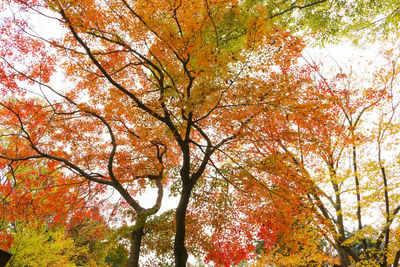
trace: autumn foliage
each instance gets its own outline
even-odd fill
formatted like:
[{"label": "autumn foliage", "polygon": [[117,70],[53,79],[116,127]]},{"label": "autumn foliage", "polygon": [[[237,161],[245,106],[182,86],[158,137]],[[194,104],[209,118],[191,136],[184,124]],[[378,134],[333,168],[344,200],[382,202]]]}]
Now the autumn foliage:
[{"label": "autumn foliage", "polygon": [[[55,230],[51,234],[65,240],[66,254],[75,264],[104,265],[117,262],[138,267],[141,255],[156,255],[153,265],[175,262],[175,266],[186,266],[189,252],[219,266],[235,265],[247,260],[259,264],[302,266],[332,264],[365,264],[398,265],[400,250],[395,246],[394,222],[399,210],[395,180],[396,156],[385,160],[384,151],[391,151],[391,142],[397,139],[397,64],[391,60],[371,75],[369,84],[353,79],[351,71],[336,70],[327,77],[319,63],[305,60],[303,51],[312,36],[322,37],[335,30],[334,22],[355,26],[360,15],[378,12],[358,1],[333,4],[328,1],[282,1],[200,1],[138,0],[132,1],[6,0],[1,3],[0,48],[0,170],[2,174],[0,188],[3,246],[9,249],[18,233],[16,224],[23,224],[30,236],[47,236],[46,228]],[[371,207],[383,200],[382,221],[367,227],[363,218]],[[180,198],[173,210],[159,212],[168,194]],[[352,18],[337,15],[353,8],[357,11]],[[378,123],[364,123],[364,117],[379,116]],[[41,23],[54,26],[57,32],[39,29]],[[149,192],[154,193],[148,204],[142,201],[142,195]],[[391,49],[385,53],[385,59],[397,58]],[[331,17],[324,13],[331,8],[339,12]],[[40,243],[42,239],[30,239],[25,241]],[[348,200],[350,195],[357,199],[355,204]],[[364,250],[355,250],[359,242]],[[35,19],[44,20],[36,26]],[[357,226],[351,230],[351,221]],[[388,16],[388,21],[397,22]]]}]

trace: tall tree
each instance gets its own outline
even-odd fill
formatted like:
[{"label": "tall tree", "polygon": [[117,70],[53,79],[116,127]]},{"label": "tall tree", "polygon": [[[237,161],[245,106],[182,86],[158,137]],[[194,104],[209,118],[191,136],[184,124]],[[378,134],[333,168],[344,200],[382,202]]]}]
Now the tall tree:
[{"label": "tall tree", "polygon": [[[390,49],[382,60],[387,63],[373,73],[358,73],[354,71],[346,73],[341,69],[339,73],[329,80],[320,73],[319,87],[328,97],[325,107],[319,105],[309,120],[295,121],[295,127],[288,127],[289,123],[280,129],[281,135],[273,134],[275,143],[268,152],[278,156],[280,160],[269,167],[265,164],[265,170],[273,175],[283,176],[285,172],[277,172],[276,165],[282,164],[280,169],[290,169],[298,179],[292,179],[293,183],[302,179],[309,182],[306,203],[316,211],[314,226],[320,229],[320,234],[337,252],[341,266],[349,266],[355,263],[365,265],[388,266],[392,264],[397,266],[399,258],[396,235],[391,234],[397,232],[397,227],[393,223],[398,217],[399,207],[396,176],[394,171],[397,167],[396,158],[392,151],[396,150],[398,135],[397,125],[398,115],[398,97],[397,80],[398,76],[397,57]],[[366,218],[370,223],[373,215],[373,226],[365,225]],[[288,131],[295,139],[286,138]],[[356,225],[356,231],[352,233],[351,225]],[[329,119],[317,116],[320,112]],[[266,144],[271,144],[271,137]]]},{"label": "tall tree", "polygon": [[[316,67],[311,73],[317,80],[299,94],[295,102],[281,102],[273,116],[263,116],[248,125],[249,131],[241,146],[234,147],[224,155],[225,167],[209,177],[210,181],[197,192],[195,199],[200,203],[195,206],[192,214],[199,215],[200,224],[207,225],[209,235],[202,239],[200,246],[205,253],[206,259],[222,265],[237,264],[241,260],[254,257],[254,241],[261,241],[265,252],[259,263],[279,264],[290,262],[295,265],[336,263],[345,266],[356,264],[387,266],[391,264],[398,265],[399,255],[396,235],[398,228],[395,223],[398,217],[397,167],[398,123],[398,78],[397,55],[390,49],[380,59],[381,66],[375,61],[374,72],[345,71],[340,69],[328,79]],[[272,111],[270,106],[264,114]],[[333,254],[339,255],[335,261]],[[371,66],[369,59],[366,64]]]},{"label": "tall tree", "polygon": [[[29,11],[50,9],[57,14],[53,19],[61,23],[69,31],[60,39],[45,40],[32,36],[33,32],[23,20],[18,27],[15,20],[3,28],[8,34],[7,45],[23,43],[36,49],[25,48],[8,55],[5,44],[3,58],[7,90],[19,91],[15,78],[35,83],[40,88],[56,94],[58,102],[51,101],[47,92],[42,95],[43,101],[11,98],[2,102],[5,130],[12,135],[11,146],[24,148],[16,151],[3,148],[2,158],[11,161],[44,158],[57,162],[71,171],[71,175],[78,175],[92,182],[114,187],[136,212],[137,229],[133,231],[131,264],[137,264],[143,227],[147,216],[156,212],[160,205],[163,186],[161,181],[164,176],[173,178],[172,167],[178,167],[181,184],[181,197],[176,213],[175,257],[176,266],[185,266],[187,259],[185,240],[185,216],[192,190],[205,171],[210,157],[240,135],[248,122],[258,115],[257,108],[269,102],[279,102],[283,93],[279,88],[265,92],[263,86],[276,86],[283,71],[272,70],[277,66],[284,70],[294,63],[303,45],[283,29],[265,20],[265,9],[252,6],[241,6],[236,1],[190,2],[146,1],[102,3],[92,1],[73,3],[60,1],[28,2],[17,2],[20,7]],[[61,66],[74,84],[71,90],[49,83],[49,74],[55,67],[54,58],[50,57],[52,48],[57,49]],[[156,204],[150,209],[142,208],[133,197],[146,187],[145,178],[156,183],[159,193]],[[37,52],[44,58],[42,64],[33,57],[33,74],[13,63],[11,58]]]},{"label": "tall tree", "polygon": [[[293,17],[306,18],[315,11],[315,18],[326,18],[325,8],[331,6],[331,1],[295,1],[288,6],[288,2],[266,1],[119,1],[9,0],[0,4],[2,8],[9,7],[16,15],[3,19],[0,53],[2,61],[0,65],[2,92],[5,96],[1,102],[2,127],[11,136],[10,145],[2,148],[1,158],[11,161],[48,159],[69,170],[68,175],[83,177],[89,185],[95,183],[115,189],[135,212],[136,223],[132,235],[130,265],[137,266],[144,226],[148,217],[159,210],[164,188],[171,179],[179,177],[181,191],[179,204],[176,211],[175,262],[176,266],[185,266],[188,256],[185,246],[186,227],[185,220],[191,194],[199,180],[210,170],[209,165],[212,158],[222,159],[225,152],[244,136],[249,125],[272,118],[275,123],[281,116],[263,112],[287,105],[285,101],[293,101],[303,89],[303,83],[292,80],[287,71],[295,64],[304,44],[285,29],[283,21],[276,21],[280,17],[288,19],[289,26]],[[57,36],[39,35],[38,29],[29,25],[29,17],[37,15],[63,27]],[[135,197],[150,186],[157,188],[158,195],[152,208],[144,208]],[[57,69],[62,71],[68,83],[52,82],[51,75]],[[286,16],[299,9],[311,11],[305,16]],[[34,98],[30,95],[20,96],[28,91],[39,95]],[[332,1],[339,3],[338,7],[345,7],[343,1]]]},{"label": "tall tree", "polygon": [[[309,127],[316,127],[317,120],[326,123],[333,120],[335,114],[328,113],[325,103],[331,99],[311,80],[314,74],[314,68],[293,66],[276,75],[275,84],[268,85],[263,88],[276,88],[282,92],[287,92],[279,100],[260,107],[260,115],[248,124],[242,138],[223,153],[224,160],[220,167],[213,173],[209,173],[209,182],[199,189],[195,198],[198,204],[191,208],[194,218],[197,214],[202,225],[208,225],[207,230],[211,232],[210,241],[199,245],[206,254],[206,259],[225,265],[236,264],[244,259],[254,257],[255,245],[256,240],[263,242],[264,249],[269,250],[273,248],[279,240],[283,240],[289,236],[291,227],[295,228],[302,224],[309,223],[309,218],[317,215],[309,206],[307,196],[310,192],[313,182],[311,177],[305,177],[298,174],[298,168],[286,163],[292,159],[280,151],[280,144],[288,143],[295,146],[302,142],[306,144],[310,142],[306,136],[300,136],[295,132],[299,124]],[[332,125],[329,130],[334,130],[336,125]],[[229,253],[234,250],[238,253]],[[305,148],[304,153],[309,152]],[[207,192],[206,196],[201,192]]]}]

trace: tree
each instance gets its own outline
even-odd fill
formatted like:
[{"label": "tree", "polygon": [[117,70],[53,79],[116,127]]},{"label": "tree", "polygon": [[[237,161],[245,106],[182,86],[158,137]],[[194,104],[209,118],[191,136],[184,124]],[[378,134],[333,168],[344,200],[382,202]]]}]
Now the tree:
[{"label": "tree", "polygon": [[77,248],[74,243],[73,239],[67,237],[63,229],[58,228],[49,230],[42,226],[37,227],[31,226],[24,229],[18,229],[16,236],[16,241],[9,251],[14,254],[14,255],[9,264],[11,266],[35,266],[42,265],[49,266],[53,265],[72,266],[77,266],[74,262],[74,258],[78,257],[83,251],[86,248]]},{"label": "tree", "polygon": [[[252,248],[256,240],[262,242],[265,255],[259,259],[260,263],[279,264],[290,262],[294,265],[308,264],[305,259],[310,259],[309,264],[335,262],[347,267],[352,264],[385,266],[398,264],[397,228],[398,200],[396,170],[398,137],[397,116],[397,55],[391,50],[385,53],[383,66],[377,66],[374,72],[346,72],[341,68],[338,73],[331,73],[332,79],[325,78],[316,67],[312,76],[319,77],[304,94],[304,99],[299,96],[295,105],[284,107],[281,112],[275,111],[272,116],[249,125],[251,136],[243,139],[243,145],[226,153],[226,167],[213,177],[209,177],[211,181],[199,190],[198,201],[208,204],[197,205],[194,214],[198,214],[211,233],[211,241],[203,242],[206,258],[224,266],[236,263],[247,257],[254,257]],[[262,236],[262,223],[268,223],[266,236]],[[365,226],[365,220],[371,221],[371,215],[375,220],[372,226]],[[248,248],[246,253],[225,253]],[[205,198],[200,191],[207,191],[210,198]],[[338,260],[334,259],[334,254],[338,255]],[[314,258],[309,255],[320,255]]]},{"label": "tree", "polygon": [[71,185],[82,185],[79,181],[74,182],[65,178],[59,170],[55,169],[53,164],[45,165],[45,162],[37,162],[32,162],[19,164],[14,162],[1,167],[2,175],[0,188],[1,206],[1,221],[2,227],[0,231],[2,238],[0,242],[1,246],[6,249],[11,246],[14,234],[19,228],[24,229],[26,224],[39,225],[45,224],[50,228],[61,224],[68,220],[73,216],[79,218],[81,212],[85,211],[88,201],[84,197],[78,186],[71,192]]},{"label": "tree", "polygon": [[[104,5],[89,1],[76,4],[64,2],[18,2],[25,9],[46,7],[59,15],[53,18],[64,25],[68,31],[63,40],[51,40],[49,46],[40,39],[12,33],[12,24],[7,26],[8,36],[15,45],[24,37],[24,42],[35,47],[46,59],[45,66],[33,74],[21,71],[8,59],[14,55],[4,54],[5,70],[8,83],[15,77],[32,82],[57,94],[60,99],[56,102],[51,101],[45,93],[42,102],[35,100],[10,99],[2,102],[2,113],[6,119],[4,126],[14,138],[10,143],[25,149],[14,153],[3,148],[2,159],[17,160],[44,158],[57,162],[71,171],[71,175],[81,176],[89,181],[115,188],[136,212],[136,226],[132,236],[131,264],[137,262],[144,223],[149,215],[154,214],[159,208],[162,196],[162,177],[172,178],[172,167],[178,168],[181,182],[181,199],[176,212],[175,259],[177,266],[186,265],[187,253],[184,245],[186,211],[193,188],[205,171],[212,155],[238,137],[250,119],[258,115],[254,107],[267,101],[279,101],[281,92],[277,90],[266,96],[261,87],[273,82],[282,74],[274,74],[269,81],[260,76],[251,78],[248,73],[262,71],[267,73],[278,64],[283,70],[293,64],[302,46],[298,39],[279,27],[264,20],[264,10],[255,8],[247,9],[235,2],[203,2],[171,3],[167,1],[129,3],[125,1]],[[55,66],[49,55],[51,47],[56,47],[66,73],[75,83],[74,88],[65,93],[48,83],[50,73]],[[143,209],[133,197],[146,187],[145,178],[156,183],[159,193],[156,204],[150,209]],[[31,32],[24,23],[25,28],[17,28],[18,33]],[[255,89],[250,103],[246,96],[251,89]],[[81,98],[84,92],[88,99]]]},{"label": "tree", "polygon": [[[2,7],[11,7],[11,12],[18,12],[18,16],[3,20],[2,32],[4,37],[0,46],[2,91],[6,96],[0,104],[4,131],[11,135],[10,146],[2,148],[1,158],[10,161],[45,159],[55,162],[72,178],[83,177],[88,185],[94,184],[104,192],[108,188],[114,188],[135,212],[135,227],[132,232],[132,242],[129,265],[137,266],[145,221],[159,210],[165,186],[176,177],[180,183],[180,201],[176,211],[176,224],[174,250],[176,266],[185,266],[188,257],[185,245],[186,228],[185,221],[189,201],[196,184],[214,167],[219,168],[226,151],[237,145],[236,141],[241,139],[250,125],[274,116],[272,112],[266,115],[262,112],[271,107],[285,106],[303,91],[303,83],[292,80],[293,76],[287,75],[289,69],[293,68],[304,44],[289,32],[278,19],[298,9],[320,10],[330,5],[330,1],[300,2],[287,6],[286,2],[279,4],[275,1],[113,1],[52,1],[37,0],[2,2]],[[64,26],[61,36],[46,37],[38,35],[24,15],[33,13]],[[142,207],[136,197],[148,187],[157,187],[158,195],[152,208]],[[51,76],[57,68],[61,70],[69,82],[64,84],[52,82]],[[34,99],[28,94],[23,97],[21,88],[36,87],[39,94]],[[217,164],[210,164],[213,158]]]},{"label": "tree", "polygon": [[[279,102],[273,102],[260,107],[260,115],[249,123],[243,138],[228,150],[224,152],[224,165],[216,171],[213,175],[209,175],[210,180],[196,191],[196,201],[193,208],[192,215],[198,217],[199,225],[207,225],[207,229],[212,232],[210,240],[199,245],[206,254],[206,259],[225,266],[238,263],[242,260],[254,257],[255,241],[262,241],[266,250],[271,250],[279,240],[284,240],[283,233],[290,235],[291,226],[303,223],[309,223],[309,217],[316,215],[314,211],[308,207],[307,195],[310,191],[311,177],[304,178],[298,175],[296,169],[286,164],[288,158],[277,150],[281,141],[290,143],[307,142],[307,138],[301,138],[291,130],[296,128],[296,122],[309,126],[313,125],[312,116],[324,122],[328,122],[332,114],[326,113],[323,104],[320,110],[315,109],[329,99],[312,81],[313,68],[295,66],[285,70],[284,76],[277,75],[274,85],[267,85],[263,88],[276,88],[282,92],[287,92],[287,97],[282,97]],[[207,191],[207,196],[201,193]]]},{"label": "tree", "polygon": [[104,264],[104,255],[113,243],[105,241],[111,231],[95,206],[102,206],[102,201],[96,199],[96,195],[87,196],[87,189],[82,181],[72,181],[56,168],[51,162],[41,161],[33,161],[31,162],[13,162],[1,168],[2,174],[0,190],[0,219],[1,226],[0,233],[0,246],[14,254],[10,264],[14,266],[35,266],[40,263],[50,265],[58,263],[74,265],[81,265],[90,262],[99,265]]},{"label": "tree", "polygon": [[[337,251],[341,266],[349,266],[353,264],[379,266],[398,265],[399,256],[396,233],[398,227],[392,224],[397,219],[399,209],[397,183],[395,178],[396,156],[391,153],[397,145],[398,131],[396,126],[398,101],[397,94],[397,80],[398,74],[397,57],[390,49],[385,55],[385,65],[377,67],[376,71],[368,76],[353,72],[346,73],[343,69],[330,80],[320,73],[319,87],[331,97],[329,104],[324,107],[319,106],[323,113],[332,115],[329,120],[323,120],[314,113],[311,120],[305,124],[298,122],[295,127],[281,129],[282,134],[288,131],[298,138],[299,142],[291,142],[282,135],[278,136],[273,152],[278,155],[283,168],[290,168],[300,177],[310,182],[306,201],[317,212],[315,221],[321,235]],[[365,218],[369,218],[369,210],[373,210],[375,222],[373,226],[365,226]],[[283,175],[276,171],[276,166],[270,166],[266,171],[273,175]],[[352,222],[357,226],[356,231],[349,235]]]}]

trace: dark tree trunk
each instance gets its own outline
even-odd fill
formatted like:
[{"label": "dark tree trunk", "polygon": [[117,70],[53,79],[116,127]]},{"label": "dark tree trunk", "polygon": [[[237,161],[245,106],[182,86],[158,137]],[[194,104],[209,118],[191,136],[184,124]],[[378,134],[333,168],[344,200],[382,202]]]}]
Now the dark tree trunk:
[{"label": "dark tree trunk", "polygon": [[[360,232],[363,228],[362,222],[361,207],[361,196],[360,189],[358,172],[357,159],[357,154],[356,147],[354,144],[352,148],[353,152],[353,169],[356,187],[357,205],[357,211],[358,229]],[[369,256],[367,243],[365,238],[362,238],[361,242],[362,242],[363,249],[367,259],[369,259]]]},{"label": "dark tree trunk", "polygon": [[346,267],[351,265],[350,257],[347,254],[344,250],[343,248],[339,247],[338,252],[339,256],[340,264],[341,267]]},{"label": "dark tree trunk", "polygon": [[147,216],[142,216],[138,215],[135,225],[133,232],[132,230],[132,235],[130,253],[127,266],[130,267],[138,267],[139,265],[139,260],[141,245],[142,238],[144,234],[144,225],[147,218]]},{"label": "dark tree trunk", "polygon": [[396,253],[393,265],[393,267],[398,267],[400,258],[400,251],[399,249]]},{"label": "dark tree trunk", "polygon": [[176,212],[176,230],[174,247],[175,263],[175,267],[185,267],[187,262],[188,256],[187,250],[186,250],[185,246],[186,224],[185,226],[186,213],[193,186],[189,183],[183,183],[182,193]]}]

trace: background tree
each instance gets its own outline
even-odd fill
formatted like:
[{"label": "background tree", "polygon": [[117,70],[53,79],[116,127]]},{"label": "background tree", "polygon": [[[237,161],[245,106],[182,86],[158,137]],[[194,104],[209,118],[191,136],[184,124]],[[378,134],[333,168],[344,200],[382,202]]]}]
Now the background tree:
[{"label": "background tree", "polygon": [[66,266],[77,266],[74,261],[80,254],[84,253],[84,247],[79,248],[75,246],[73,239],[67,237],[62,228],[54,229],[50,231],[44,227],[39,227],[31,225],[23,229],[18,229],[16,232],[14,245],[10,248],[10,252],[14,254],[9,263],[10,266],[33,266],[44,265],[49,266],[59,264]]},{"label": "background tree", "polygon": [[[196,204],[193,213],[201,218],[201,224],[212,230],[206,241],[201,241],[206,259],[221,265],[230,265],[246,258],[254,258],[254,241],[262,241],[266,252],[259,262],[278,264],[289,261],[296,265],[306,264],[306,257],[312,263],[326,264],[334,262],[346,266],[352,263],[374,265],[398,264],[397,252],[396,225],[398,199],[396,178],[387,179],[387,169],[396,170],[397,122],[397,72],[396,55],[390,50],[381,56],[381,66],[376,66],[373,72],[347,72],[340,68],[338,74],[331,73],[331,80],[323,76],[321,71],[315,68],[312,76],[321,78],[313,83],[305,83],[304,98],[298,98],[290,105],[279,105],[281,112],[275,111],[272,117],[265,116],[254,124],[249,123],[249,137],[243,138],[238,150],[233,149],[225,155],[226,168],[220,168],[218,173],[207,177],[209,181],[195,193],[195,198],[200,204]],[[266,225],[263,237],[262,224]],[[379,136],[385,136],[383,141],[379,141]],[[310,255],[320,255],[313,259]],[[208,198],[201,193],[206,191]],[[334,259],[336,252],[339,257]]]},{"label": "background tree", "polygon": [[[278,152],[280,142],[298,143],[307,142],[307,138],[301,138],[290,129],[296,129],[296,123],[311,126],[313,116],[324,122],[329,122],[328,118],[333,114],[326,113],[324,107],[316,111],[320,103],[329,100],[326,96],[318,87],[314,85],[311,78],[312,68],[302,68],[298,66],[285,69],[283,73],[275,73],[275,79],[270,84],[263,87],[279,93],[286,92],[279,100],[268,102],[259,108],[262,115],[250,122],[241,140],[228,151],[224,151],[224,161],[214,174],[209,176],[206,183],[195,192],[196,203],[193,207],[193,216],[198,216],[202,226],[207,224],[207,229],[211,229],[211,236],[208,241],[200,245],[206,253],[206,259],[222,265],[237,264],[242,260],[254,257],[255,241],[263,241],[266,250],[272,249],[279,240],[284,240],[286,235],[290,236],[291,227],[297,228],[300,217],[303,224],[308,224],[308,218],[316,215],[314,211],[308,207],[307,198],[312,182],[310,177],[305,178],[297,174],[297,169],[284,163],[289,159],[283,154]],[[201,192],[207,192],[206,196]],[[308,255],[313,254],[310,250]]]},{"label": "background tree", "polygon": [[[288,167],[297,172],[299,176],[312,181],[307,196],[310,203],[319,214],[316,220],[320,233],[336,250],[339,256],[341,266],[349,266],[354,263],[361,264],[387,266],[391,264],[398,265],[396,258],[398,247],[389,245],[397,243],[393,224],[397,217],[398,211],[397,179],[388,179],[386,168],[396,168],[396,156],[391,152],[397,144],[396,113],[398,104],[397,95],[397,56],[390,51],[384,55],[386,65],[379,67],[366,79],[366,73],[362,74],[351,72],[345,74],[342,70],[330,80],[320,74],[319,87],[333,98],[323,113],[335,115],[329,120],[317,120],[317,116],[312,119],[318,124],[298,124],[293,129],[284,128],[284,132],[290,130],[297,136],[302,136],[301,142],[291,142],[278,140],[281,161]],[[358,225],[354,234],[348,234],[352,224]],[[365,220],[374,221],[373,225],[365,226]],[[363,247],[361,253],[354,244],[359,244]],[[273,175],[277,174],[274,167],[270,169]]]}]

